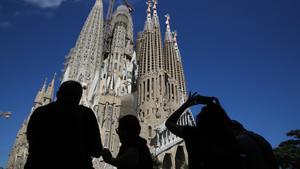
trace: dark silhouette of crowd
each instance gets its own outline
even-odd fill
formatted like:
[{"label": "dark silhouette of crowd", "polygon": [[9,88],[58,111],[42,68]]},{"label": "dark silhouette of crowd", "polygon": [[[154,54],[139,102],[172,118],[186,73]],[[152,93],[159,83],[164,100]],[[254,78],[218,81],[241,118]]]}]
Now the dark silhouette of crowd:
[{"label": "dark silhouette of crowd", "polygon": [[[100,135],[99,127],[93,111],[89,108],[79,104],[82,94],[82,88],[81,84],[75,81],[67,81],[62,83],[57,93],[57,101],[41,107],[37,108],[32,114],[29,121],[27,131],[27,137],[29,144],[29,153],[25,167],[25,169],[48,169],[52,168],[61,169],[93,169],[93,158],[99,158],[101,155],[105,162],[120,169],[153,169],[152,158],[146,140],[140,136],[141,127],[138,118],[132,115],[126,115],[120,118],[118,127],[116,131],[120,139],[121,145],[118,155],[114,158],[109,149],[103,148]],[[244,128],[238,121],[231,120],[222,107],[217,98],[201,96],[196,93],[190,94],[187,99],[167,120],[165,124],[168,129],[174,134],[182,138],[185,142],[188,155],[188,169],[278,169],[271,145],[261,136]],[[197,116],[195,126],[183,126],[176,123],[187,108],[199,104],[205,105]]]}]

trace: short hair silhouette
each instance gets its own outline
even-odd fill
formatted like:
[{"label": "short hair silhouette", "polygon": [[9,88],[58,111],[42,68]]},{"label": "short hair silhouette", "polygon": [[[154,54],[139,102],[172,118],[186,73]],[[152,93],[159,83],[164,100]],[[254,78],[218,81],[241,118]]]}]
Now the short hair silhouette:
[{"label": "short hair silhouette", "polygon": [[82,94],[82,87],[80,83],[76,81],[70,80],[71,81],[66,81],[62,83],[57,93],[57,97],[58,101],[60,101],[66,103],[75,104],[79,104]]},{"label": "short hair silhouette", "polygon": [[46,169],[55,168],[60,169],[64,168],[81,169],[92,169],[93,165],[92,161],[94,157],[99,158],[102,152],[102,145],[99,128],[96,117],[92,109],[79,104],[82,93],[82,88],[80,83],[75,81],[67,81],[62,83],[57,94],[57,101],[41,106],[34,110],[34,111],[30,117],[27,128],[27,137],[29,145],[29,154],[26,162],[25,169]]},{"label": "short hair silhouette", "polygon": [[151,154],[147,145],[147,141],[143,138],[139,136],[141,129],[138,118],[133,115],[125,115],[119,119],[119,125],[117,130],[116,130],[120,140],[121,144],[117,157],[113,157],[109,149],[103,149],[103,153],[102,153],[104,161],[120,169],[153,169]]},{"label": "short hair silhouette", "polygon": [[140,127],[139,121],[136,116],[131,115],[127,115],[122,117],[119,119],[119,124],[118,129],[121,130],[125,130],[130,131],[135,134],[138,135],[139,135],[141,130],[141,125]]}]

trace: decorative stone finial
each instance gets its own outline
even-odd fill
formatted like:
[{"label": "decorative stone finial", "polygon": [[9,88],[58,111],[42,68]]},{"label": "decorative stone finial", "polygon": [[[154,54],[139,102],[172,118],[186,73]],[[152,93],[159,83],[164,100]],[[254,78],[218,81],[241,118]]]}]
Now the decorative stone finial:
[{"label": "decorative stone finial", "polygon": [[167,31],[170,31],[171,33],[170,24],[170,15],[168,14],[165,15],[166,19]]}]

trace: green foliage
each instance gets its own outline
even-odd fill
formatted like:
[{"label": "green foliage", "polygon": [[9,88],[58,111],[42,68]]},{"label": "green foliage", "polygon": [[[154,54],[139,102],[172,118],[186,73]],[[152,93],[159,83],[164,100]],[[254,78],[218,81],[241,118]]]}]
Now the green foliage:
[{"label": "green foliage", "polygon": [[300,129],[296,129],[298,130],[292,130],[287,133],[287,136],[293,137],[297,139],[300,139]]},{"label": "green foliage", "polygon": [[281,143],[280,143],[278,147],[274,149],[274,153],[277,159],[280,166],[284,169],[288,168],[293,169],[300,169],[300,131],[299,129],[297,130],[292,130],[287,133],[287,136],[292,137],[292,139],[290,139]]}]

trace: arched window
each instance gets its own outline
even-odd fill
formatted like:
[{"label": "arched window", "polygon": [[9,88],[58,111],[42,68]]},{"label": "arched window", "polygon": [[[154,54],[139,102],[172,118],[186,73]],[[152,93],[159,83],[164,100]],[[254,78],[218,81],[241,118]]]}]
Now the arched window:
[{"label": "arched window", "polygon": [[149,138],[153,137],[152,136],[152,127],[150,126],[148,126],[148,130]]}]

